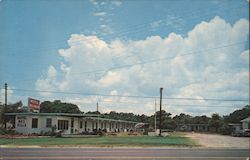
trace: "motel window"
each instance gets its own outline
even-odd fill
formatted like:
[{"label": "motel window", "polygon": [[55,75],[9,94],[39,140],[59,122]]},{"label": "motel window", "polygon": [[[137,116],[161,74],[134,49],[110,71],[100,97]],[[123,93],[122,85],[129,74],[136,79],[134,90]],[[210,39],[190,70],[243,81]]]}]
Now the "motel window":
[{"label": "motel window", "polygon": [[32,128],[38,128],[38,118],[32,118]]},{"label": "motel window", "polygon": [[83,126],[83,122],[81,120],[80,122],[80,128],[84,127]]},{"label": "motel window", "polygon": [[94,122],[92,122],[92,131],[94,128]]},{"label": "motel window", "polygon": [[85,131],[87,131],[87,121],[85,121]]},{"label": "motel window", "polygon": [[52,119],[51,118],[47,118],[46,121],[46,128],[51,128],[52,126]]},{"label": "motel window", "polygon": [[71,127],[74,128],[74,118],[71,118]]},{"label": "motel window", "polygon": [[68,120],[58,120],[58,130],[68,130],[69,123]]}]

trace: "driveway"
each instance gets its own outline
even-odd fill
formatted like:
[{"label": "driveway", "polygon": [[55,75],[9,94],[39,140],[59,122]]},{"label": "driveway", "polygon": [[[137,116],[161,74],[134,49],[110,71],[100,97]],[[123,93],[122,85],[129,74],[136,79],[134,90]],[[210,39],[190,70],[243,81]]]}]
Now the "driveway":
[{"label": "driveway", "polygon": [[222,135],[214,134],[196,133],[187,133],[187,135],[185,136],[189,137],[197,142],[199,142],[197,143],[203,146],[201,147],[214,148],[227,148],[248,149],[250,148],[250,138],[248,137],[235,137]]}]

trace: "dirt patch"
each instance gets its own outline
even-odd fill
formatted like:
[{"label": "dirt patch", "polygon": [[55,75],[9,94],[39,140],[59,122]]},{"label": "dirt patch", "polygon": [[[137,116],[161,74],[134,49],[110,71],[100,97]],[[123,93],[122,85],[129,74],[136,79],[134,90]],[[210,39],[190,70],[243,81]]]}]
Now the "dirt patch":
[{"label": "dirt patch", "polygon": [[236,148],[243,149],[241,148],[248,149],[250,148],[250,138],[248,137],[235,137],[222,135],[214,134],[195,133],[187,133],[186,136],[196,141],[200,145],[203,147],[210,148]]}]

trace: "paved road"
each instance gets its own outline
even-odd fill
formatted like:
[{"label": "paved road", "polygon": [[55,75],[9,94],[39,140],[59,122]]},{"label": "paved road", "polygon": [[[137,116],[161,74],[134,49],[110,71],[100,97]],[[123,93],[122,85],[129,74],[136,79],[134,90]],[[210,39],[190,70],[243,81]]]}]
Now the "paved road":
[{"label": "paved road", "polygon": [[160,148],[0,148],[0,159],[9,160],[38,160],[51,159],[55,160],[59,159],[76,160],[84,159],[91,160],[123,160],[127,159],[138,160],[158,160],[162,159],[179,160],[211,160],[223,160],[221,159],[230,160],[246,160],[250,155],[250,151],[247,149],[188,149],[180,148],[176,149]]}]

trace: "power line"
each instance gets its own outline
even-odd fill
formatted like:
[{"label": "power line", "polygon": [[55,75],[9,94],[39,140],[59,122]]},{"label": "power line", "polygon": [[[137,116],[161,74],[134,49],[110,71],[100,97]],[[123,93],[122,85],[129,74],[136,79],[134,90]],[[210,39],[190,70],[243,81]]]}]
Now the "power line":
[{"label": "power line", "polygon": [[223,108],[234,108],[238,106],[234,105],[236,106],[228,105],[202,105],[188,104],[162,104],[166,107],[171,106],[175,106],[190,107],[208,107]]},{"label": "power line", "polygon": [[[175,55],[176,56],[165,57],[154,59],[149,60],[141,62],[139,62],[131,64],[122,65],[105,69],[101,69],[89,71],[79,72],[70,72],[70,74],[104,74],[106,72],[113,70],[119,69],[132,67],[138,65],[147,64],[156,62],[164,60],[172,59],[176,57],[180,57],[185,56],[202,53],[208,52],[219,49],[235,46],[240,45],[244,45],[249,41],[238,41],[240,42],[229,43],[231,44],[226,44],[221,46],[217,46],[212,48],[210,48],[203,50],[190,51],[187,53]],[[57,74],[59,76],[64,76],[62,75],[66,72],[58,71]],[[210,53],[213,54],[221,54],[225,52],[220,52],[218,53]]]},{"label": "power line", "polygon": [[[157,96],[147,96],[133,95],[127,96],[129,95],[112,95],[104,94],[90,93],[72,92],[53,91],[41,90],[36,90],[24,89],[20,89],[14,88],[16,89],[7,89],[10,90],[17,91],[30,92],[47,93],[67,94],[83,95],[88,96],[94,96],[111,97],[119,97],[136,98],[142,98],[155,99],[159,97]],[[197,101],[202,101],[200,100],[207,101],[230,101],[247,102],[250,100],[244,99],[226,99],[208,98],[201,98],[183,97],[163,97],[162,99],[182,100]],[[2,88],[0,88],[0,89],[4,89]]]},{"label": "power line", "polygon": [[[100,100],[99,103],[107,103],[107,104],[111,103],[128,104],[138,105],[140,104],[151,105],[153,103],[152,100],[145,101],[146,97],[143,101],[131,101],[121,100],[123,101],[118,100],[114,99],[116,100]],[[163,103],[163,105],[168,106],[168,105],[173,106],[186,106],[201,107],[199,106],[204,107],[236,107],[231,105],[211,105],[195,104],[177,104],[167,103]],[[87,102],[82,102],[80,103],[87,104],[95,104],[96,102],[96,100],[91,100]],[[19,97],[26,97],[28,96],[20,95],[22,96],[18,95],[12,95],[10,96]],[[232,104],[235,105],[245,105],[243,104]],[[44,96],[37,96],[41,98]],[[159,105],[159,103],[156,103],[156,105]],[[58,99],[56,98],[54,97],[54,99]],[[74,102],[74,100],[71,101]],[[165,97],[168,98],[170,97]],[[246,101],[241,101],[244,102]],[[10,90],[9,88],[8,90]],[[114,96],[113,98],[115,98]]]},{"label": "power line", "polygon": [[[164,60],[171,59],[176,58],[174,57],[179,57],[186,56],[194,54],[203,53],[218,49],[230,47],[238,45],[241,45],[246,43],[249,41],[241,41],[237,42],[220,46],[215,47],[206,49],[204,50],[199,50],[182,54],[177,55],[169,57],[165,57],[161,58],[153,59],[141,62],[130,64],[122,65],[114,67],[113,67],[106,69],[101,69],[89,71],[79,72],[72,72],[69,74],[86,74],[102,72],[107,72],[113,70],[124,68],[132,67],[138,65],[152,63]],[[61,74],[63,74],[62,71]],[[216,54],[218,54],[217,52]]]},{"label": "power line", "polygon": [[[204,105],[200,104],[202,105],[196,104],[175,104],[163,103],[165,104],[161,104],[167,107],[168,106],[181,106],[186,107],[184,106],[189,107],[187,106],[196,107],[219,107],[217,108],[222,107],[222,108],[224,107],[235,108],[236,106],[236,105],[235,103],[235,106],[230,105]],[[101,103],[115,103],[128,104],[132,104],[136,105],[141,104],[153,104],[153,102],[139,102],[123,101],[104,101],[106,100],[99,102]],[[159,103],[155,103],[155,105],[159,105]],[[91,103],[95,103],[93,102],[88,102]],[[239,104],[237,104],[237,105],[241,105]]]}]

